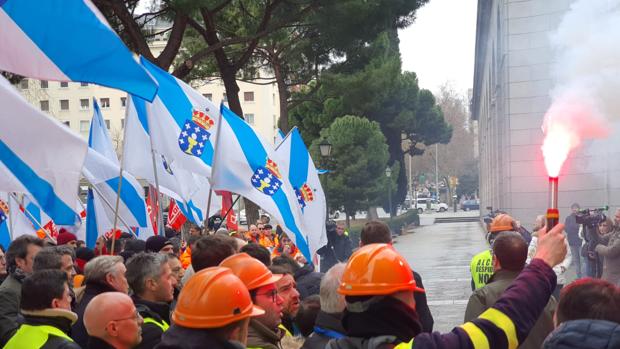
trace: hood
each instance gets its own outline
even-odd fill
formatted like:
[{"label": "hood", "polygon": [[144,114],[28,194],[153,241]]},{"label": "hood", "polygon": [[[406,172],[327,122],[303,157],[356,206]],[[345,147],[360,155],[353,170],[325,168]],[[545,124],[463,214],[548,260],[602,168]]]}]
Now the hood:
[{"label": "hood", "polygon": [[598,320],[587,319],[583,320],[574,320],[563,323],[553,332],[549,335],[543,344],[543,349],[615,349],[620,348],[620,324],[603,320]]},{"label": "hood", "polygon": [[329,341],[325,348],[328,349],[370,349],[383,348],[389,345],[395,345],[399,343],[398,339],[393,336],[380,336],[376,337],[368,338],[351,337],[347,337],[339,339],[334,339]]}]

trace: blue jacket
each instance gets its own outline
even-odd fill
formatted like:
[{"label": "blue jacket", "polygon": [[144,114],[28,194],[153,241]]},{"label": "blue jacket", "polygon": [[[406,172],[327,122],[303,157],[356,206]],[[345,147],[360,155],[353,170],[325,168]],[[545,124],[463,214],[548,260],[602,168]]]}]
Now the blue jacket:
[{"label": "blue jacket", "polygon": [[620,324],[613,322],[601,320],[586,319],[582,320],[574,320],[563,323],[553,332],[548,336],[543,345],[543,349],[613,349],[620,348]]}]

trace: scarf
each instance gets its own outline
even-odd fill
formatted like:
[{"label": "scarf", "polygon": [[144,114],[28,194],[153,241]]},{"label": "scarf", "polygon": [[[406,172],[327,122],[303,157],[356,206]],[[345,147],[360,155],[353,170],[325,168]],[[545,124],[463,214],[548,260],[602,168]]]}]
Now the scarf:
[{"label": "scarf", "polygon": [[[347,297],[347,309],[345,309],[342,321],[343,326],[349,337],[358,337],[367,338],[390,335],[396,337],[402,342],[408,342],[421,332],[421,325],[419,321],[417,313],[404,303],[397,299],[392,297],[387,296],[385,297]],[[361,312],[350,311],[351,305],[358,305],[361,303],[355,303],[351,304],[351,299],[356,302],[363,301],[368,308]]]}]

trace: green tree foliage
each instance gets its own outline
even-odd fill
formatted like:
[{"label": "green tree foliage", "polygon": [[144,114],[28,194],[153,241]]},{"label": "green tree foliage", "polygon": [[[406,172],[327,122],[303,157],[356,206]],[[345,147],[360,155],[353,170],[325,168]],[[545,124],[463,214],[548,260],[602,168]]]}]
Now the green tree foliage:
[{"label": "green tree foliage", "polygon": [[[309,140],[318,138],[322,128],[328,127],[335,119],[343,115],[360,115],[378,123],[386,138],[389,149],[389,164],[404,163],[404,154],[421,155],[426,146],[437,143],[446,143],[450,140],[452,129],[445,121],[432,93],[419,87],[416,75],[410,72],[401,72],[401,64],[396,31],[383,32],[370,46],[356,48],[348,52],[346,61],[334,65],[323,74],[317,83],[321,86],[314,91],[309,89],[301,92],[299,98],[307,100],[291,111],[291,122],[299,127],[304,139]],[[398,185],[393,197],[394,206],[404,200],[407,188],[406,174],[402,165],[394,175]],[[387,207],[387,200],[381,204]]]},{"label": "green tree foliage", "polygon": [[389,157],[386,140],[377,123],[361,117],[347,115],[334,120],[332,124],[321,133],[321,138],[316,139],[312,147],[315,159],[319,158],[318,145],[323,139],[327,139],[332,145],[332,158],[328,165],[330,173],[323,176],[323,185],[328,193],[328,206],[333,209],[343,207],[348,216],[354,216],[356,211],[366,209],[372,205],[376,205],[378,199],[384,195],[388,184],[385,171]]}]

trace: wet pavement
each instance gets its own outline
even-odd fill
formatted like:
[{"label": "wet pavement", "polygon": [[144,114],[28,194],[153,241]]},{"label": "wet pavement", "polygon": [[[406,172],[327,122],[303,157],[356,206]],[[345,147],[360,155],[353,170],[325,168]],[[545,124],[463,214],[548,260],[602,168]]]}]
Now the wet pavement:
[{"label": "wet pavement", "polygon": [[[394,246],[408,261],[413,269],[421,274],[427,294],[429,305],[435,321],[434,330],[442,332],[448,332],[455,326],[462,324],[467,301],[471,293],[469,265],[471,259],[474,255],[488,247],[485,241],[481,225],[477,222],[463,222],[461,223],[450,223],[434,224],[416,228],[413,233],[398,237]],[[468,212],[462,215],[477,215],[477,213]],[[440,215],[450,216],[449,212]]]}]

